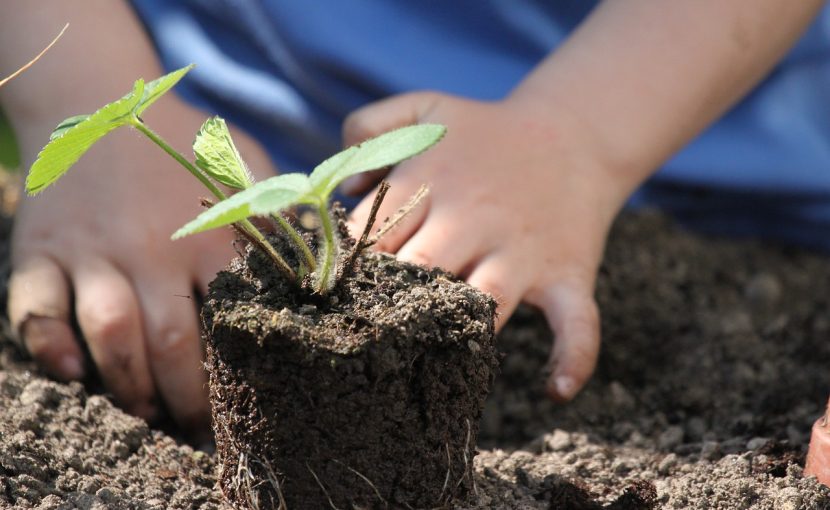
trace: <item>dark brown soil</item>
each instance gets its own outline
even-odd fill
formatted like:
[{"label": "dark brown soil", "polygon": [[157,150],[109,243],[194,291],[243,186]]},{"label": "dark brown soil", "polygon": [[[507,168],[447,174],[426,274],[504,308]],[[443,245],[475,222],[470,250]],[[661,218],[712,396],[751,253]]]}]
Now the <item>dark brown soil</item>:
[{"label": "dark brown soil", "polygon": [[494,326],[495,301],[440,270],[426,270],[379,253],[363,256],[355,274],[324,296],[297,288],[273,272],[272,263],[257,250],[249,250],[247,258],[237,260],[211,284],[203,313],[220,482],[223,491],[239,508],[277,507],[282,500],[290,508],[432,508],[467,499],[473,485],[473,461],[482,407],[497,367]]},{"label": "dark brown soil", "polygon": [[[539,316],[524,309],[499,337],[499,349],[507,353],[484,412],[475,471],[474,501],[458,509],[549,509],[564,501],[590,508],[629,504],[629,508],[648,508],[652,486],[656,494],[655,508],[679,509],[830,510],[830,490],[800,474],[812,422],[822,414],[830,387],[830,306],[830,261],[827,257],[760,244],[706,239],[682,232],[656,214],[625,215],[616,225],[597,290],[603,314],[603,352],[595,378],[573,403],[557,406],[541,398],[541,369],[551,338]],[[78,387],[45,381],[6,339],[0,344],[0,431],[0,508],[95,509],[225,508],[214,485],[215,460],[148,429],[109,405],[104,397],[90,397]],[[79,461],[83,471],[70,467]]]}]

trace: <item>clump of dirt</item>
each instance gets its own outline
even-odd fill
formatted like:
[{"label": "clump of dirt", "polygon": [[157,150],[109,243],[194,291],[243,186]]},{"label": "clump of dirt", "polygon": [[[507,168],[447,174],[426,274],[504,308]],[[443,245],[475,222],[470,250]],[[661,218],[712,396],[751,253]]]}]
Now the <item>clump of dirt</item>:
[{"label": "clump of dirt", "polygon": [[[506,354],[483,414],[471,503],[456,506],[461,510],[551,509],[568,497],[580,504],[602,508],[633,501],[668,509],[830,510],[830,490],[801,473],[812,422],[821,415],[827,399],[830,357],[830,261],[826,256],[756,243],[708,239],[688,234],[656,214],[624,215],[614,228],[597,288],[603,316],[603,350],[597,372],[588,387],[572,403],[556,406],[543,398],[541,372],[552,339],[542,318],[531,310],[521,310],[499,337],[497,347]],[[0,421],[0,507],[56,509],[89,508],[222,508],[220,491],[214,487],[215,459],[147,429],[108,404],[91,406],[97,411],[83,415],[89,401],[107,402],[106,397],[90,397],[78,386],[46,381],[5,336],[0,337]],[[64,485],[71,457],[92,470],[78,475],[102,480],[97,484]],[[142,445],[122,458],[108,446],[127,438],[133,446],[142,429]],[[57,406],[38,396],[44,386],[60,395]],[[33,422],[40,433],[30,429],[19,436],[21,425]],[[32,383],[35,399],[19,398]],[[105,486],[120,490],[95,496]],[[650,503],[651,487],[656,493],[656,502]]]},{"label": "clump of dirt", "polygon": [[209,455],[175,443],[172,439],[150,429],[144,421],[127,415],[115,408],[109,400],[101,396],[88,396],[78,382],[68,385],[53,382],[29,373],[0,370],[0,408],[2,412],[0,423],[0,508],[71,509],[124,509],[128,508],[157,509],[191,508],[218,509],[224,506],[214,488],[213,464]]},{"label": "clump of dirt", "polygon": [[440,270],[401,263],[386,254],[365,254],[354,274],[326,296],[301,290],[275,275],[270,262],[259,251],[251,250],[211,283],[203,314],[221,488],[234,504],[255,509],[259,501],[276,508],[282,500],[290,508],[435,508],[452,501],[463,501],[473,487],[473,464],[481,409],[497,368],[494,326],[495,301]]}]

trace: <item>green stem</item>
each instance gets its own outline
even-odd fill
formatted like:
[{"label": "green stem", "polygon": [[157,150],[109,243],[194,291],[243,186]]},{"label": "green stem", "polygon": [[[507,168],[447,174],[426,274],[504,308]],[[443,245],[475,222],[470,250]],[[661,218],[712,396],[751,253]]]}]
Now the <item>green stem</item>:
[{"label": "green stem", "polygon": [[131,121],[132,125],[160,147],[191,173],[195,177],[219,200],[225,200],[227,197],[206,175],[192,164],[183,156],[169,145],[158,135],[139,119],[134,116]]},{"label": "green stem", "polygon": [[[220,201],[228,198],[204,173],[197,168],[139,119],[134,116],[131,120],[131,125],[140,131],[177,161],[195,177]],[[266,239],[262,234],[249,220],[245,219],[238,222],[244,231],[254,238],[257,242],[275,262],[280,270],[292,279],[296,279],[296,273],[287,263],[284,259]],[[292,232],[294,228],[289,228]]]},{"label": "green stem", "polygon": [[330,216],[324,200],[317,204],[317,210],[320,218],[323,235],[323,248],[322,259],[318,271],[318,286],[317,291],[322,294],[329,290],[331,277],[334,269],[335,253],[335,244],[334,231]]},{"label": "green stem", "polygon": [[314,271],[316,268],[316,261],[314,256],[304,239],[302,237],[290,223],[278,213],[274,213],[272,216],[294,244],[295,248],[300,256],[304,261],[309,273]]}]

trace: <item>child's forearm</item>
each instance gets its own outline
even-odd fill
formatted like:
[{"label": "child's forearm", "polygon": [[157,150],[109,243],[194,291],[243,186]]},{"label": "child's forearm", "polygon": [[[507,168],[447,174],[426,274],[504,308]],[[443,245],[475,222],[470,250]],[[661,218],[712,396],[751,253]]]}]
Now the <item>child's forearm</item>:
[{"label": "child's forearm", "polygon": [[791,47],[824,3],[819,0],[788,1],[782,0],[607,0],[597,8],[564,45],[544,61],[514,91],[509,100],[527,105],[529,111],[572,116],[595,134],[597,147],[608,167],[619,173],[622,193],[629,194],[665,161],[750,90]]}]

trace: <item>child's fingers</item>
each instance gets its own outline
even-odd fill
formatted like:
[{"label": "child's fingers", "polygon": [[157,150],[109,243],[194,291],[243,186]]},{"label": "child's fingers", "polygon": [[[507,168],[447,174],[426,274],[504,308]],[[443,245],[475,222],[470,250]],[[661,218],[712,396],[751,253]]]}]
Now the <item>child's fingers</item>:
[{"label": "child's fingers", "polygon": [[518,306],[527,284],[518,274],[516,263],[507,256],[499,253],[495,253],[483,259],[472,271],[467,279],[467,283],[491,295],[497,301],[496,331],[499,331]]},{"label": "child's fingers", "polygon": [[58,264],[48,257],[37,256],[26,259],[19,267],[15,267],[10,279],[8,309],[10,321],[14,332],[20,337],[25,347],[34,359],[50,373],[61,379],[68,380],[79,379],[84,376],[83,355],[69,324],[70,290],[65,276]]},{"label": "child's fingers", "polygon": [[144,338],[137,300],[129,281],[109,263],[100,260],[84,262],[74,273],[77,319],[91,355],[107,388],[114,396],[117,402],[132,414],[151,419],[157,414],[157,408],[154,402],[155,389],[146,356]]},{"label": "child's fingers", "polygon": [[440,94],[432,92],[414,92],[394,96],[368,105],[354,111],[344,120],[342,134],[344,147],[350,146],[393,129],[417,123],[434,109],[442,97]]},{"label": "child's fingers", "polygon": [[[428,196],[418,205],[396,226],[382,237],[375,246],[376,250],[391,253],[395,253],[412,235],[422,224],[428,213],[430,197]],[[419,187],[398,176],[400,174],[393,174],[389,181],[390,187],[379,210],[371,232],[374,233],[383,225],[385,220],[393,215],[398,209],[406,204]],[[348,225],[353,236],[358,237],[365,228],[376,192],[372,192],[363,199],[355,208],[350,217]]]},{"label": "child's fingers", "polygon": [[599,352],[600,338],[599,312],[593,296],[593,284],[587,280],[557,282],[545,288],[529,293],[526,297],[527,301],[543,310],[549,323],[555,334],[555,339],[549,362],[550,375],[546,387],[551,399],[564,401],[572,399],[586,382],[594,370]]},{"label": "child's fingers", "polygon": [[341,192],[348,196],[356,196],[366,192],[376,185],[389,173],[389,169],[383,169],[354,175],[345,180],[340,186]]},{"label": "child's fingers", "polygon": [[421,226],[397,252],[397,259],[430,267],[440,267],[454,274],[458,275],[481,255],[480,245],[481,239],[477,236],[467,235],[464,225],[443,214],[437,213],[433,209],[429,213]]},{"label": "child's fingers", "polygon": [[207,431],[209,410],[206,389],[207,378],[202,365],[202,355],[196,303],[192,297],[192,286],[185,274],[175,275],[162,279],[159,274],[145,274],[137,275],[137,292],[143,315],[143,321],[149,365],[158,391],[178,424],[184,429],[198,433]]}]

